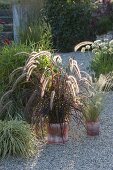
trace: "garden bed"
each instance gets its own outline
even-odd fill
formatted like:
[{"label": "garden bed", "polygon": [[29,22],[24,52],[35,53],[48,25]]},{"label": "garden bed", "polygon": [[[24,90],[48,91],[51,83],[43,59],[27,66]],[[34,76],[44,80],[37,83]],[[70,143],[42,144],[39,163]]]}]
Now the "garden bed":
[{"label": "garden bed", "polygon": [[[64,145],[46,145],[46,143],[37,143],[37,147],[38,151],[36,156],[28,160],[26,160],[19,158],[8,158],[1,162],[0,167],[0,169],[7,170],[40,170],[60,170],[58,169],[65,170],[98,170],[112,170],[113,168],[113,114],[113,105],[112,103],[113,95],[111,92],[106,94],[104,107],[102,113],[100,122],[101,126],[101,132],[99,137],[87,137],[87,136],[83,127],[82,126],[78,126],[71,124],[71,128],[69,141]],[[77,53],[71,53],[61,54],[63,59],[64,57],[65,61],[67,61],[69,57],[74,57],[78,62],[82,70],[86,70],[91,60],[91,55],[89,54],[83,54],[79,52]],[[76,133],[76,129],[78,129],[77,131]]]}]

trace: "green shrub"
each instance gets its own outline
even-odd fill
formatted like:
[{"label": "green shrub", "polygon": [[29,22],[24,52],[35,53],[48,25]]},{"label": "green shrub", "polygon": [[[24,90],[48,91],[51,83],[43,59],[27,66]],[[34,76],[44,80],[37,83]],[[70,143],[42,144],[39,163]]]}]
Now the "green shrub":
[{"label": "green shrub", "polygon": [[46,4],[44,10],[44,14],[47,21],[51,26],[52,30],[52,34],[53,38],[54,48],[64,52],[71,51],[73,51],[75,45],[84,40],[90,40],[94,38],[95,38],[94,35],[93,31],[91,28],[91,21],[92,7],[90,1],[91,0],[86,1],[66,0],[58,1],[60,0],[46,0]]},{"label": "green shrub", "polygon": [[95,76],[98,77],[99,77],[100,74],[106,74],[112,71],[113,71],[113,41],[112,39],[109,43],[108,40],[106,40],[103,42],[100,40],[96,40],[98,41],[95,41],[93,45],[93,49],[92,51],[94,54],[93,61],[92,59],[91,66],[91,70],[95,72]]},{"label": "green shrub", "polygon": [[96,29],[98,35],[105,34],[109,31],[111,31],[113,27],[113,22],[109,16],[102,16],[98,21],[96,26],[97,28],[96,27],[97,31]]},{"label": "green shrub", "polygon": [[[27,61],[31,62],[26,66],[25,62],[24,65],[20,70],[16,68],[10,76],[9,78],[10,80],[10,87],[7,92],[5,92],[2,96],[0,100],[0,119],[3,120],[10,120],[11,118],[15,119],[13,118],[20,116],[28,122],[30,123],[31,121],[31,115],[32,115],[34,110],[32,109],[36,103],[37,102],[40,89],[40,85],[39,87],[40,82],[40,78],[41,74],[45,71],[45,69],[50,68],[51,60],[50,53],[48,52],[40,52],[40,56],[37,52],[33,52],[29,54],[29,60],[26,61],[29,62]],[[27,68],[28,72],[27,76],[25,73],[25,72]],[[32,59],[35,55],[36,60],[36,64],[34,59]],[[31,73],[34,69],[34,73],[31,77]],[[29,79],[29,81],[26,80]]]},{"label": "green shrub", "polygon": [[22,156],[26,157],[31,156],[34,152],[34,146],[35,138],[30,128],[29,124],[25,123],[27,122],[15,120],[10,120],[12,121],[0,121],[0,156],[3,158],[10,155],[17,156]]},{"label": "green shrub", "polygon": [[0,92],[4,91],[7,88],[9,80],[9,76],[12,71],[18,67],[20,67],[24,65],[26,59],[26,55],[14,55],[21,52],[22,51],[26,52],[30,52],[31,50],[31,48],[25,45],[19,44],[15,45],[17,44],[13,44],[10,46],[5,46],[1,49],[0,56]]}]

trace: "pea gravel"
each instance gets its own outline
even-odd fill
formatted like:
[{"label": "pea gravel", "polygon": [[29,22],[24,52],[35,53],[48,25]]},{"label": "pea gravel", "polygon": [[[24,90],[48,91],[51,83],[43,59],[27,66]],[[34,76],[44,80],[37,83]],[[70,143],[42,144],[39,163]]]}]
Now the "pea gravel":
[{"label": "pea gravel", "polygon": [[[4,160],[0,162],[0,170],[113,170],[113,92],[112,94],[111,92],[106,94],[104,106],[103,110],[101,114],[101,118],[100,123],[101,123],[100,132],[101,130],[100,136],[96,137],[89,137],[85,134],[85,130],[82,126],[80,127],[71,125],[70,135],[69,140],[65,145],[47,145],[44,143],[39,143],[37,144],[38,150],[36,155],[32,158],[27,160],[20,158],[15,158],[11,157]],[[76,58],[81,68],[84,70],[88,67],[91,57],[89,54],[85,55],[78,52],[78,53],[74,54],[76,53],[61,54],[63,59],[65,58],[65,62],[67,61],[69,57],[73,57]]]}]

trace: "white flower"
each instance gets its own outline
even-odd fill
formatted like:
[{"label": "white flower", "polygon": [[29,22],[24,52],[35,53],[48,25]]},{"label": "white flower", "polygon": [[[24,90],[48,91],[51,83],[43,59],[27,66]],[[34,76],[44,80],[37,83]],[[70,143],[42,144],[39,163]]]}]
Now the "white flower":
[{"label": "white flower", "polygon": [[84,46],[81,50],[82,53],[85,53],[85,48]]},{"label": "white flower", "polygon": [[90,49],[90,45],[86,45],[85,49],[86,48],[88,51]]},{"label": "white flower", "polygon": [[99,52],[95,52],[95,55],[99,55]]},{"label": "white flower", "polygon": [[103,42],[98,45],[102,48],[106,47],[106,46],[105,42]]},{"label": "white flower", "polygon": [[102,46],[102,50],[105,51],[108,49],[105,45],[103,48]]},{"label": "white flower", "polygon": [[96,54],[98,51],[99,53],[98,49],[94,49],[93,48],[92,53]]},{"label": "white flower", "polygon": [[69,66],[71,73],[73,70],[73,65],[74,67],[73,63],[74,65],[73,60],[71,57],[69,60]]},{"label": "white flower", "polygon": [[113,48],[110,47],[108,50],[109,52],[113,52]]},{"label": "white flower", "polygon": [[112,40],[109,42],[109,45],[112,49],[113,47],[113,40]]},{"label": "white flower", "polygon": [[107,43],[110,41],[108,39],[104,39],[104,42]]},{"label": "white flower", "polygon": [[93,44],[100,45],[101,42],[102,44],[102,41],[101,40],[97,40],[93,42],[95,43]]}]

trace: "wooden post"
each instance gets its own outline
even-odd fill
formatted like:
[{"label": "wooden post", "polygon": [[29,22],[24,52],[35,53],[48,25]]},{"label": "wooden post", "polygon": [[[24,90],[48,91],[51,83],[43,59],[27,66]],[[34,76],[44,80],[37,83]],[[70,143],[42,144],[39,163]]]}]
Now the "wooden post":
[{"label": "wooden post", "polygon": [[19,30],[23,28],[25,24],[26,26],[27,22],[29,22],[28,20],[28,16],[33,15],[33,16],[35,20],[35,16],[38,15],[39,12],[43,5],[43,0],[38,1],[36,0],[23,0],[25,1],[20,1],[20,3],[14,3],[13,6],[13,23],[14,37],[14,41],[18,43],[19,41]]}]

